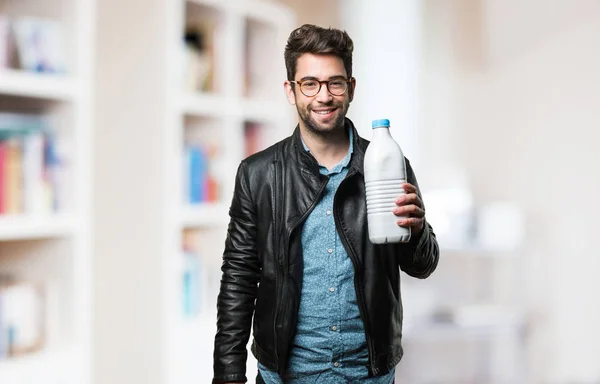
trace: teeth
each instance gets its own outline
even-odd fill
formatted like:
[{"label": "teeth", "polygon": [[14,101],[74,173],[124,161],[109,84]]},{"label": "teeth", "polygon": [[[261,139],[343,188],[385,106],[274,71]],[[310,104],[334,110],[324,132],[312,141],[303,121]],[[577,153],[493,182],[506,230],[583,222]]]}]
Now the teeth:
[{"label": "teeth", "polygon": [[324,114],[322,115],[328,114],[333,110],[327,110],[325,111],[315,111],[315,113],[320,114]]}]

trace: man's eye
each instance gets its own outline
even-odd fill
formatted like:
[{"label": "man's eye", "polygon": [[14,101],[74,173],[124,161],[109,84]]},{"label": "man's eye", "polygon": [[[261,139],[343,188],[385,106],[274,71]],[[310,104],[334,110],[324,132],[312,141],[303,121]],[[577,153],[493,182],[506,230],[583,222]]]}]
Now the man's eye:
[{"label": "man's eye", "polygon": [[313,87],[317,87],[317,85],[318,83],[314,81],[305,81],[307,82],[303,82],[302,85],[306,87],[312,88]]},{"label": "man's eye", "polygon": [[339,80],[335,80],[337,81],[331,81],[329,84],[330,86],[339,88],[342,87],[343,87],[343,82]]}]

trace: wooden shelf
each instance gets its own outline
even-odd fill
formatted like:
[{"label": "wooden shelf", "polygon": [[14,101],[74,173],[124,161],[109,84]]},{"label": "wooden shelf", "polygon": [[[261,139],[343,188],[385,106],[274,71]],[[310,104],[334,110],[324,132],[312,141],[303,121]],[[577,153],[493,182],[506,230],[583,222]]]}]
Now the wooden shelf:
[{"label": "wooden shelf", "polygon": [[37,73],[14,70],[0,69],[0,94],[5,95],[44,99],[62,101],[71,101],[75,99],[77,91],[77,83],[75,79],[68,75],[48,74]]},{"label": "wooden shelf", "polygon": [[20,215],[0,216],[0,241],[35,239],[69,236],[74,234],[77,227],[75,217],[65,214],[49,214],[36,216]]}]

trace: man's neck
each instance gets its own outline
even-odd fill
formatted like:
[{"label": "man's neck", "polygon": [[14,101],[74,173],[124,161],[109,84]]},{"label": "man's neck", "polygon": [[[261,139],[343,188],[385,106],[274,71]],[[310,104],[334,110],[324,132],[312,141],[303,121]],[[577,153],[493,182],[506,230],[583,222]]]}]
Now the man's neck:
[{"label": "man's neck", "polygon": [[339,163],[346,155],[349,149],[349,138],[348,134],[345,130],[341,129],[335,133],[330,135],[318,135],[301,127],[300,131],[303,141],[320,165],[324,166],[328,169],[330,169]]}]

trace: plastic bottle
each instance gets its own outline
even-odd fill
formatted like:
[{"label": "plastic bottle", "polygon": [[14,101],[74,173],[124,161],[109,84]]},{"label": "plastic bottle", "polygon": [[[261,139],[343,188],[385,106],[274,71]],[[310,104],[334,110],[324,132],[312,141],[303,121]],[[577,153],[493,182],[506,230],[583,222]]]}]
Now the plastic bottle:
[{"label": "plastic bottle", "polygon": [[364,171],[369,239],[372,243],[377,244],[408,242],[411,235],[410,228],[401,227],[396,222],[403,218],[395,215],[393,211],[396,206],[395,200],[405,192],[401,185],[407,181],[405,160],[402,150],[391,135],[389,129],[390,123],[388,119],[382,119],[372,121],[373,134],[372,139],[365,153],[364,162]]}]

